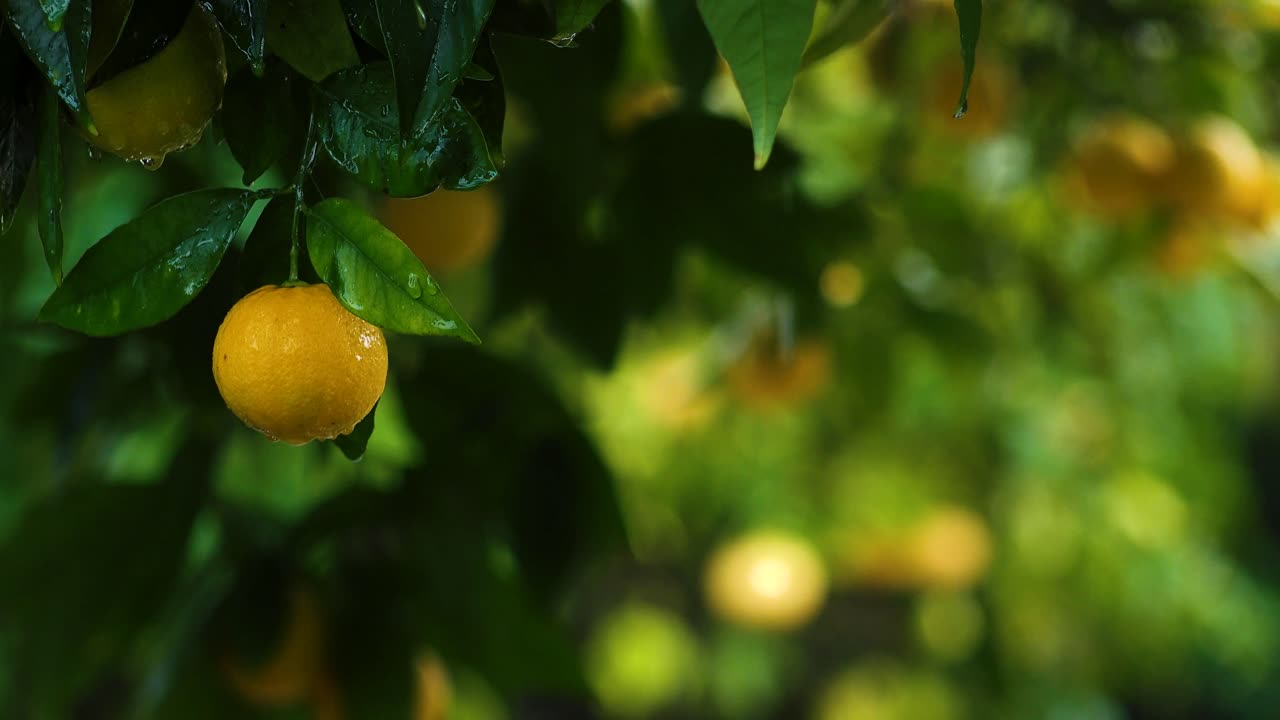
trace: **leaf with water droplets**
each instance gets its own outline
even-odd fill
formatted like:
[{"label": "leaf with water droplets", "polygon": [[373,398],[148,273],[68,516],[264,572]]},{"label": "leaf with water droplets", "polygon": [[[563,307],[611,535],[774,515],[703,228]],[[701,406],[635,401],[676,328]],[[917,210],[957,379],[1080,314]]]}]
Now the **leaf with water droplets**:
[{"label": "leaf with water droplets", "polygon": [[39,205],[38,228],[46,261],[56,283],[60,285],[63,280],[62,258],[63,250],[62,206],[63,184],[63,165],[61,149],[61,136],[60,101],[55,93],[46,91],[43,105],[37,166],[39,185]]},{"label": "leaf with water droplets", "polygon": [[262,195],[256,192],[230,189],[208,189],[188,193],[166,199],[115,230],[89,249],[41,309],[39,318],[89,335],[113,335],[159,323],[175,314],[205,287],[254,202]]},{"label": "leaf with water droplets", "polygon": [[46,17],[46,21],[51,30],[55,31],[59,30],[62,26],[64,16],[68,10],[69,0],[38,0]]},{"label": "leaf with water droplets", "polygon": [[234,46],[244,54],[255,74],[261,75],[265,67],[265,42],[267,23],[267,0],[202,0],[201,4],[216,17],[220,25]]},{"label": "leaf with water droplets", "polygon": [[390,231],[352,202],[341,198],[329,198],[308,210],[307,245],[314,268],[342,304],[355,314],[386,330],[408,334],[451,336],[477,344],[480,340],[455,310],[417,257]]},{"label": "leaf with water droplets", "polygon": [[21,198],[36,153],[35,132],[37,121],[36,106],[41,83],[34,69],[22,56],[21,52],[6,40],[7,36],[0,34],[0,235],[6,234]]},{"label": "leaf with water droplets", "polygon": [[716,47],[728,63],[747,109],[753,134],[756,169],[762,168],[770,155],[781,116],[790,94],[812,26],[817,0],[698,0],[697,5]]},{"label": "leaf with water droplets", "polygon": [[89,0],[72,0],[61,18],[62,22],[55,30],[39,0],[5,0],[4,5],[6,18],[13,33],[27,54],[40,69],[62,99],[83,125],[93,131],[85,100],[86,72],[91,25]]},{"label": "leaf with water droplets", "polygon": [[405,0],[346,0],[348,15],[358,35],[383,52],[391,63],[400,128],[404,134],[425,127],[446,104],[470,62],[495,0],[459,0],[443,3],[422,3]]},{"label": "leaf with water droplets", "polygon": [[[432,123],[403,138],[393,113],[394,93],[391,67],[386,63],[374,63],[339,72],[316,88],[316,120],[320,141],[331,158],[340,166],[374,189],[396,197],[418,197],[442,186],[451,189],[471,189],[491,181],[497,177],[500,149],[490,149],[501,140],[494,138],[491,117],[483,127],[460,98],[452,97]],[[489,82],[493,86],[501,93],[500,83]]]},{"label": "leaf with water droplets", "polygon": [[968,111],[968,94],[976,58],[976,51],[980,33],[982,13],[982,0],[954,0],[954,6],[959,20],[959,32],[963,66],[963,83],[955,117],[960,119]]}]

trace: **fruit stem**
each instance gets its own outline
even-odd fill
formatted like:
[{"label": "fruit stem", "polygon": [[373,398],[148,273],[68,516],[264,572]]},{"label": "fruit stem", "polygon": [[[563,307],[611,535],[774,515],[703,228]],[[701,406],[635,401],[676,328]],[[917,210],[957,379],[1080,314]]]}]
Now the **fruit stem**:
[{"label": "fruit stem", "polygon": [[314,130],[314,113],[309,115],[307,132],[299,165],[292,186],[295,204],[292,221],[291,236],[289,283],[298,283],[298,259],[300,242],[299,235],[299,223],[302,211],[305,207],[304,196],[304,181],[307,176],[316,157],[317,145]]}]

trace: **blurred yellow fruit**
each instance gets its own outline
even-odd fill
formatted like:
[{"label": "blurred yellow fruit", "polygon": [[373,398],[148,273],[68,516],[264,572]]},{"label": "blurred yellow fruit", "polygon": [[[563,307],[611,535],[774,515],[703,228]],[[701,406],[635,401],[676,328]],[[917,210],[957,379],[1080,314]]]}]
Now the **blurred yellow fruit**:
[{"label": "blurred yellow fruit", "polygon": [[974,70],[969,91],[967,112],[960,118],[954,117],[963,84],[963,65],[957,53],[946,57],[930,75],[924,93],[923,109],[929,124],[944,133],[961,139],[980,139],[992,136],[1002,131],[1009,123],[1016,83],[1009,68],[1000,62],[985,60],[979,62]]},{"label": "blurred yellow fruit", "polygon": [[243,422],[273,439],[297,445],[349,433],[372,408],[384,390],[388,364],[385,341],[381,330],[347,311],[324,284],[295,287],[264,286],[246,296],[232,307],[218,330],[213,349],[213,375],[225,403]]},{"label": "blurred yellow fruit", "polygon": [[1244,129],[1232,120],[1224,117],[1212,117],[1196,123],[1177,147],[1176,162],[1168,178],[1167,190],[1178,211],[1207,218],[1245,223],[1254,222],[1268,205],[1268,181],[1266,164],[1260,152]]},{"label": "blurred yellow fruit", "polygon": [[467,191],[438,190],[420,198],[406,199],[389,198],[385,202],[381,212],[383,224],[401,239],[432,273],[447,273],[459,271],[481,263],[491,254],[498,238],[500,223],[500,206],[496,191],[488,184],[475,190]]},{"label": "blurred yellow fruit", "polygon": [[586,669],[597,698],[612,717],[651,717],[693,686],[693,677],[699,665],[696,641],[679,615],[658,607],[634,602],[609,614],[593,633],[586,649]]},{"label": "blurred yellow fruit", "polygon": [[1067,179],[1072,198],[1085,211],[1105,218],[1120,219],[1148,211],[1161,199],[1162,182],[1173,166],[1176,156],[1174,143],[1161,127],[1142,119],[1130,116],[1114,116],[1095,121],[1075,143],[1067,170]]},{"label": "blurred yellow fruit", "polygon": [[847,580],[860,585],[899,589],[963,589],[976,583],[984,577],[991,563],[992,552],[990,531],[982,518],[968,509],[955,506],[942,506],[931,511],[915,523],[891,532],[882,531],[865,535],[850,535],[839,540],[843,546],[841,566]]},{"label": "blurred yellow fruit", "polygon": [[984,520],[970,510],[959,507],[947,507],[933,511],[913,530],[911,554],[916,573],[923,585],[931,587],[952,588],[968,587],[984,577],[990,565],[992,553],[990,533]]},{"label": "blurred yellow fruit", "polygon": [[825,601],[828,585],[827,573],[821,559],[811,545],[802,538],[774,531],[761,531],[738,538],[718,548],[708,561],[704,575],[704,588],[709,606],[723,619],[747,626],[780,631],[795,629],[811,621]]},{"label": "blurred yellow fruit", "polygon": [[855,264],[849,261],[835,261],[828,264],[824,269],[820,277],[820,288],[823,298],[831,305],[837,307],[848,307],[856,304],[862,296],[865,286],[864,276],[860,268]]},{"label": "blurred yellow fruit", "polygon": [[228,659],[224,666],[225,675],[237,693],[252,704],[263,706],[279,706],[299,703],[312,698],[314,692],[321,684],[321,677],[325,662],[325,625],[319,600],[310,590],[299,588],[290,593],[285,625],[275,652],[261,665],[249,666],[234,658]]},{"label": "blurred yellow fruit", "polygon": [[720,405],[720,398],[708,392],[702,375],[701,358],[698,353],[685,350],[676,350],[661,354],[649,362],[640,372],[643,385],[640,402],[647,414],[663,427],[673,430],[694,430],[706,426]]},{"label": "blurred yellow fruit", "polygon": [[90,143],[127,160],[135,160],[153,168],[159,165],[168,153],[182,150],[198,141],[205,127],[221,105],[226,76],[225,58],[220,30],[213,16],[198,3],[193,6],[182,29],[167,46],[149,60],[110,79],[86,94],[87,107],[99,134],[89,136]]},{"label": "blurred yellow fruit", "polygon": [[610,100],[607,111],[607,120],[609,128],[615,133],[625,134],[648,121],[659,117],[673,109],[679,104],[681,97],[679,88],[667,82],[655,82],[630,88],[618,93]]},{"label": "blurred yellow fruit", "polygon": [[444,720],[448,716],[452,698],[452,690],[447,670],[439,658],[432,653],[420,657],[415,666],[417,699],[416,703],[415,720]]},{"label": "blurred yellow fruit", "polygon": [[790,348],[782,348],[771,336],[757,339],[727,370],[727,379],[735,397],[746,405],[763,410],[792,406],[815,397],[829,384],[831,369],[831,353],[825,342],[817,340],[800,341]]},{"label": "blurred yellow fruit", "polygon": [[813,720],[950,720],[968,716],[963,710],[956,692],[940,675],[929,671],[900,667],[890,663],[871,661],[852,666],[839,674],[826,684],[816,699]]}]

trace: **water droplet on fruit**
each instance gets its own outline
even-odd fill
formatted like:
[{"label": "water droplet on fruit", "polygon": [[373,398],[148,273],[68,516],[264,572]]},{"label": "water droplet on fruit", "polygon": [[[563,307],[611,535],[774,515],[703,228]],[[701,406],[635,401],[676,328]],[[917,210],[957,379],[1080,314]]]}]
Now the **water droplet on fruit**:
[{"label": "water droplet on fruit", "polygon": [[155,157],[143,157],[139,159],[139,162],[143,168],[152,171],[156,171],[163,165],[164,159],[163,155]]}]

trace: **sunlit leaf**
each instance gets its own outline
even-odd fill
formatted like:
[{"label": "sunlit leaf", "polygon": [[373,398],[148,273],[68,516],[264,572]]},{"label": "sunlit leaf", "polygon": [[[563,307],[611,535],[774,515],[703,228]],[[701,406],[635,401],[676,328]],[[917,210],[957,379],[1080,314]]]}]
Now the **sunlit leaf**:
[{"label": "sunlit leaf", "polygon": [[768,160],[782,113],[790,94],[812,26],[816,0],[698,0],[698,7],[718,50],[728,63],[747,109],[753,132],[756,168],[761,168]]},{"label": "sunlit leaf", "polygon": [[885,0],[843,0],[835,4],[828,14],[820,32],[805,51],[802,65],[807,67],[821,60],[844,47],[861,41],[884,19],[889,10],[889,2]]},{"label": "sunlit leaf", "polygon": [[162,201],[138,218],[113,231],[88,250],[40,311],[40,318],[91,335],[113,335],[160,322],[176,313],[202,290],[211,277],[259,193],[224,188],[191,192]]},{"label": "sunlit leaf", "polygon": [[457,313],[423,265],[397,237],[353,202],[331,197],[308,210],[307,241],[313,266],[338,299],[353,313],[384,329],[407,334],[451,336],[478,343],[478,337]]}]

